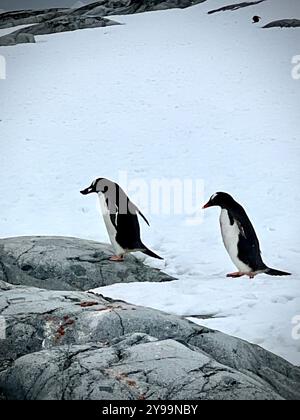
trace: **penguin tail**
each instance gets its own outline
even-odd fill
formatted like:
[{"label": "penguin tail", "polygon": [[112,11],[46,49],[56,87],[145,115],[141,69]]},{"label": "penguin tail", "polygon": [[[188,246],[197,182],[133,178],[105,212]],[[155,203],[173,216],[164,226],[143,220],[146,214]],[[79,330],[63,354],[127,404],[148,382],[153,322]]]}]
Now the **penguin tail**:
[{"label": "penguin tail", "polygon": [[161,260],[163,260],[163,258],[159,256],[149,249],[144,245],[143,246],[143,247],[141,251],[142,252],[146,255],[151,257],[154,258]]},{"label": "penguin tail", "polygon": [[287,272],[286,272],[270,268],[267,268],[265,272],[265,274],[272,276],[288,276],[292,274]]}]

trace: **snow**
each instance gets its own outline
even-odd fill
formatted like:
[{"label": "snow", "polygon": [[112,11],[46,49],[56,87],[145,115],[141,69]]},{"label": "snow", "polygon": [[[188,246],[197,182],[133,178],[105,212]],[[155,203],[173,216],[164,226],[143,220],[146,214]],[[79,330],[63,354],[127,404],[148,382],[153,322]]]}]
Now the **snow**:
[{"label": "snow", "polygon": [[85,3],[81,1],[77,1],[71,6],[72,9],[76,9],[84,6],[88,3]]},{"label": "snow", "polygon": [[23,29],[27,27],[32,26],[32,24],[28,24],[24,25],[20,25],[3,29],[0,29],[0,36],[8,35],[9,34],[21,29]]},{"label": "snow", "polygon": [[[220,1],[209,1],[185,10],[173,10],[112,18],[126,25],[36,37],[37,43],[0,49],[7,62],[7,79],[0,81],[1,108],[0,113],[1,151],[0,160],[0,233],[1,237],[34,234],[75,236],[108,242],[105,226],[98,213],[96,196],[81,197],[79,190],[88,186],[95,177],[103,176],[118,181],[151,222],[150,230],[141,220],[143,242],[166,259],[163,263],[147,257],[146,264],[161,268],[179,280],[163,284],[120,284],[98,289],[105,295],[188,317],[195,322],[256,343],[300,366],[300,341],[292,338],[293,318],[300,314],[299,260],[300,246],[298,218],[300,201],[299,184],[299,107],[300,81],[292,78],[292,57],[299,54],[300,29],[260,29],[265,23],[278,18],[300,17],[300,3],[296,0],[271,0],[239,11],[208,15],[207,11],[220,7]],[[151,195],[139,201],[137,192],[140,181],[148,186],[157,178],[186,180],[203,180],[204,190],[194,195],[194,205],[198,210],[216,190],[229,192],[245,207],[258,233],[265,262],[272,267],[293,272],[292,277],[276,278],[261,275],[253,279],[226,279],[225,274],[235,270],[221,240],[218,209],[205,209],[202,224],[189,223],[187,214],[159,214],[151,210]],[[253,25],[250,20],[255,13],[263,17],[260,25]]]}]

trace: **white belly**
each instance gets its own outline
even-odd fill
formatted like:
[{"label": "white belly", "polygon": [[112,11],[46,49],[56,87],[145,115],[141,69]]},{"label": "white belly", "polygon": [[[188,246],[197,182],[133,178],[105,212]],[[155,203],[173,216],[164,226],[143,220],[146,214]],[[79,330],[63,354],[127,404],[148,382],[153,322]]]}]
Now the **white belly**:
[{"label": "white belly", "polygon": [[116,255],[121,255],[125,253],[125,250],[117,243],[116,239],[117,231],[110,218],[110,216],[108,208],[105,199],[104,195],[102,193],[98,193],[98,194],[100,205],[101,210],[103,217],[111,243],[116,253]]},{"label": "white belly", "polygon": [[238,257],[238,250],[239,232],[240,234],[239,228],[236,222],[231,226],[229,216],[227,210],[223,209],[222,208],[220,218],[220,224],[223,241],[226,249],[232,261],[239,271],[247,273],[252,271],[250,267],[242,262]]}]

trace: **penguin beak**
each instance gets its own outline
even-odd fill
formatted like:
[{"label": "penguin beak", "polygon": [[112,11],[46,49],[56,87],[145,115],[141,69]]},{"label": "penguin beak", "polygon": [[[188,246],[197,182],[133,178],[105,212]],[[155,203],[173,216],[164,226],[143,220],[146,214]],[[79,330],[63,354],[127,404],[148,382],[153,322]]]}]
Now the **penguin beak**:
[{"label": "penguin beak", "polygon": [[83,195],[87,195],[93,192],[92,188],[90,187],[87,188],[79,192]]},{"label": "penguin beak", "polygon": [[212,206],[210,202],[207,203],[201,208],[204,209],[208,208]]}]

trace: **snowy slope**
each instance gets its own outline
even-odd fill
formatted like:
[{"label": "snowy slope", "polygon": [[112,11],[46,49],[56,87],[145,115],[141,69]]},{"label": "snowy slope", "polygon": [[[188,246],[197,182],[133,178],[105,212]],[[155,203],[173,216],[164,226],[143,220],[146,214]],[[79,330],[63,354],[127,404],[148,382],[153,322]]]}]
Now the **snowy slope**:
[{"label": "snowy slope", "polygon": [[300,172],[299,114],[300,82],[291,77],[292,57],[299,54],[300,29],[280,30],[263,30],[251,23],[251,17],[257,13],[263,18],[261,26],[274,19],[300,17],[300,1],[269,0],[257,6],[208,16],[206,12],[226,4],[219,1],[209,1],[189,9],[158,12],[129,16],[114,17],[122,26],[37,37],[37,44],[0,48],[7,61],[7,80],[0,80],[1,109],[0,114],[0,196],[1,203],[0,236],[43,234],[76,236],[108,242],[106,230],[97,212],[96,197],[82,197],[78,192],[99,175],[118,181],[120,171],[127,173],[129,183],[121,182],[130,196],[137,199],[132,181],[146,181],[148,186],[155,178],[203,180],[205,193],[193,198],[198,209],[213,192],[223,190],[229,192],[246,207],[260,238],[264,258],[269,265],[293,272],[293,277],[279,279],[262,275],[251,281],[247,279],[233,280],[225,278],[226,273],[234,269],[221,241],[218,222],[219,209],[206,210],[202,225],[189,225],[186,214],[152,214],[146,201],[138,203],[151,221],[151,229],[142,223],[144,242],[166,258],[162,263],[147,259],[147,263],[162,268],[180,280],[167,284],[123,284],[100,289],[102,294],[186,316],[215,316],[208,319],[193,318],[196,322],[254,342],[300,365],[300,341],[292,339],[292,318],[300,313],[300,246],[298,217],[300,200],[299,188]]}]

